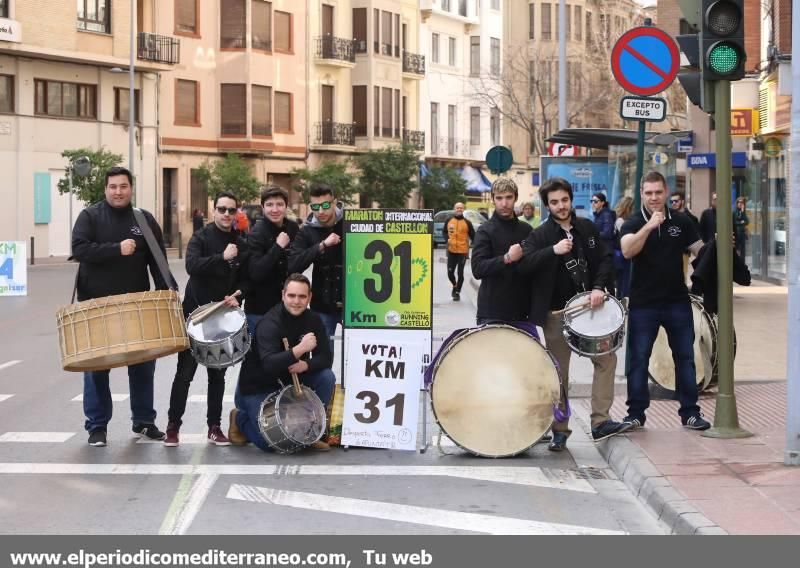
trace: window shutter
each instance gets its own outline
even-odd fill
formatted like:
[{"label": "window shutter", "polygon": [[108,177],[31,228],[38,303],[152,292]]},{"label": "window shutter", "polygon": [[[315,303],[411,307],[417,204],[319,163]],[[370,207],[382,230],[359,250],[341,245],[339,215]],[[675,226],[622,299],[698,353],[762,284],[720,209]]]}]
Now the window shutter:
[{"label": "window shutter", "polygon": [[197,102],[197,83],[193,81],[181,80],[176,80],[176,122],[180,123],[193,124],[198,123]]},{"label": "window shutter", "polygon": [[196,12],[197,4],[196,0],[176,0],[176,29],[182,32],[197,33],[197,16]]},{"label": "window shutter", "polygon": [[243,84],[223,84],[221,88],[222,135],[246,135],[246,120],[247,116],[246,109],[246,86]]},{"label": "window shutter", "polygon": [[275,49],[286,51],[292,51],[291,22],[291,14],[284,12],[276,11],[274,12],[275,36]]},{"label": "window shutter", "polygon": [[285,131],[287,132],[292,130],[291,109],[291,94],[287,93],[275,92],[275,124],[276,130]]},{"label": "window shutter", "polygon": [[246,13],[245,0],[225,0],[221,5],[221,47],[226,48],[242,48],[246,47],[245,41],[246,19]]},{"label": "window shutter", "polygon": [[271,87],[252,85],[252,128],[253,135],[268,136],[272,135],[272,121],[271,117],[272,111],[272,91]]}]

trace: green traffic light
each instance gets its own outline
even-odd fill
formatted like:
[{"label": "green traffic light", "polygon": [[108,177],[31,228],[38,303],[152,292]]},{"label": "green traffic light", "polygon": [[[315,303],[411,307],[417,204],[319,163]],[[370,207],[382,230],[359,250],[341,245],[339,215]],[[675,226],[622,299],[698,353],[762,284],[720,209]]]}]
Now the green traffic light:
[{"label": "green traffic light", "polygon": [[719,43],[712,48],[708,56],[708,60],[711,70],[721,75],[728,74],[736,70],[740,62],[740,55],[737,49],[731,45],[726,43]]}]

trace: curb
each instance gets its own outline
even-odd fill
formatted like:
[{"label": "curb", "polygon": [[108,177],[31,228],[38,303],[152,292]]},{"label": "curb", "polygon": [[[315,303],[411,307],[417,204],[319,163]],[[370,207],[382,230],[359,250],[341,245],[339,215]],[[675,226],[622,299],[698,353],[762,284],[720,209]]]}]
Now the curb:
[{"label": "curb", "polygon": [[[728,533],[704,515],[686,498],[672,486],[667,479],[636,444],[625,435],[610,437],[595,447],[617,476],[640,501],[652,511],[658,520],[664,524],[671,534],[682,535],[727,535]],[[589,421],[584,409],[573,406],[573,415],[587,428]]]}]

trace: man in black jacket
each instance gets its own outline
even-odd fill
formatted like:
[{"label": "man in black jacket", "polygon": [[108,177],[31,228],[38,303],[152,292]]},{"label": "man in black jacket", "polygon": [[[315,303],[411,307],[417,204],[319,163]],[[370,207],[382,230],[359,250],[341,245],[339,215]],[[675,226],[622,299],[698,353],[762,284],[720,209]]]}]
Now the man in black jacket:
[{"label": "man in black jacket", "polygon": [[[569,300],[579,293],[591,290],[591,309],[599,308],[605,300],[605,295],[614,293],[614,271],[612,253],[602,242],[597,229],[592,221],[578,217],[572,209],[573,192],[571,186],[565,179],[556,177],[546,181],[540,188],[541,203],[550,210],[548,219],[532,232],[522,245],[524,255],[518,268],[532,277],[530,320],[543,328],[547,348],[557,361],[564,394],[568,393],[571,350],[564,339],[561,316],[553,313],[564,308]],[[631,426],[611,420],[609,413],[614,397],[614,378],[617,358],[615,353],[591,358],[594,369],[591,404],[592,408],[591,421],[593,439],[597,441],[623,432]],[[549,446],[550,451],[563,451],[570,433],[568,418],[562,422],[555,421],[552,427],[553,439]],[[561,400],[563,411],[567,401]]]},{"label": "man in black jacket", "polygon": [[527,320],[530,298],[530,279],[519,272],[518,263],[522,256],[521,242],[527,237],[532,230],[529,224],[521,221],[514,215],[514,204],[518,197],[518,189],[514,181],[508,178],[498,178],[492,185],[491,191],[495,209],[494,214],[488,222],[482,224],[476,232],[472,253],[471,266],[473,276],[481,281],[478,293],[477,320],[478,325],[493,322],[510,322]]},{"label": "man in black jacket", "polygon": [[[291,383],[291,373],[297,373],[301,383],[313,390],[325,405],[332,397],[336,378],[331,368],[333,358],[324,324],[318,314],[308,309],[309,302],[313,300],[310,281],[302,274],[291,274],[286,281],[283,293],[283,301],[271,309],[257,325],[252,348],[245,357],[239,377],[240,398],[230,415],[229,438],[238,445],[251,441],[264,451],[272,451],[260,432],[258,422],[261,404],[272,393]],[[321,441],[313,444],[312,448],[323,451],[329,449],[328,444]],[[283,343],[283,337],[288,339],[291,349],[286,350]]]},{"label": "man in black jacket", "polygon": [[[214,203],[213,222],[194,233],[187,246],[186,259],[186,270],[190,277],[186,287],[183,303],[184,317],[188,317],[196,308],[211,302],[224,301],[227,306],[238,307],[238,300],[231,295],[238,289],[246,294],[248,287],[246,279],[247,263],[247,243],[233,227],[238,204],[234,195],[224,192],[216,197]],[[171,391],[165,446],[174,447],[179,445],[179,432],[185,410],[190,386],[199,364],[189,349],[179,352],[177,367]],[[208,442],[224,447],[230,443],[220,428],[226,369],[207,368],[208,381],[207,408]]]},{"label": "man in black jacket", "polygon": [[264,217],[256,223],[248,238],[249,254],[248,268],[252,288],[247,297],[244,308],[246,313],[250,332],[254,333],[257,322],[274,306],[281,302],[283,285],[288,275],[288,256],[289,246],[298,233],[299,227],[297,223],[287,218],[288,193],[280,187],[268,186],[261,191],[261,201]]},{"label": "man in black jacket", "polygon": [[717,212],[716,209],[717,195],[715,191],[711,195],[711,206],[702,212],[699,223],[700,229],[700,236],[703,242],[704,243],[708,243],[716,237],[717,228],[716,217]]},{"label": "man in black jacket", "polygon": [[301,228],[291,245],[289,253],[288,268],[289,273],[302,273],[313,264],[311,309],[318,313],[324,324],[330,343],[330,352],[334,351],[333,340],[337,325],[342,323],[342,240],[343,212],[336,205],[333,189],[323,184],[315,184],[310,189],[310,205],[313,215],[312,219]]},{"label": "man in black jacket", "polygon": [[[168,288],[147,245],[142,232],[134,217],[131,204],[133,179],[129,170],[116,166],[105,174],[105,200],[83,210],[78,217],[72,231],[73,258],[80,262],[77,281],[78,301],[128,293],[149,291],[148,267],[157,289],[164,290]],[[161,440],[165,435],[155,426],[156,412],[153,405],[153,385],[155,360],[128,366],[129,387],[133,432],[146,439]],[[85,428],[89,433],[88,443],[93,446],[105,446],[107,442],[107,425],[112,416],[113,406],[109,383],[109,370],[84,372],[83,408],[86,417]],[[144,215],[161,249],[165,252],[161,228],[151,214],[143,210]]]}]

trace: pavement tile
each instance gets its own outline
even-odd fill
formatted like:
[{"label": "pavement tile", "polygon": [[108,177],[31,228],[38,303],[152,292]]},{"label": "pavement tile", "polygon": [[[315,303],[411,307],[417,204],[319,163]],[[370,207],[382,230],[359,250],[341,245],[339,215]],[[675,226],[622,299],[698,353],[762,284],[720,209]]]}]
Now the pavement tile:
[{"label": "pavement tile", "polygon": [[758,488],[759,492],[769,498],[782,510],[800,522],[800,486],[796,484],[788,486],[762,486]]},{"label": "pavement tile", "polygon": [[709,500],[695,502],[699,510],[711,520],[731,534],[768,535],[800,535],[800,523],[765,501],[761,504],[749,504],[745,506],[741,503],[734,501]]},{"label": "pavement tile", "polygon": [[[697,483],[693,484],[684,482],[679,478],[672,477],[668,479],[687,499],[700,501],[717,500],[724,502],[738,503],[742,506],[745,502],[751,504],[762,502],[769,503],[771,502],[755,488],[746,485],[734,486],[716,486],[710,483]],[[680,484],[679,488],[676,484]]]},{"label": "pavement tile", "polygon": [[730,468],[749,483],[758,486],[769,486],[794,485],[797,489],[798,494],[800,497],[800,468],[792,466],[787,466],[781,463],[731,463]]},{"label": "pavement tile", "polygon": [[675,475],[667,476],[668,481],[677,489],[688,496],[690,493],[710,487],[723,487],[727,488],[740,487],[749,487],[746,482],[732,475]]},{"label": "pavement tile", "polygon": [[659,471],[665,476],[706,476],[724,475],[731,472],[727,465],[716,462],[699,464],[693,463],[681,463],[673,464],[671,463],[658,465]]}]

